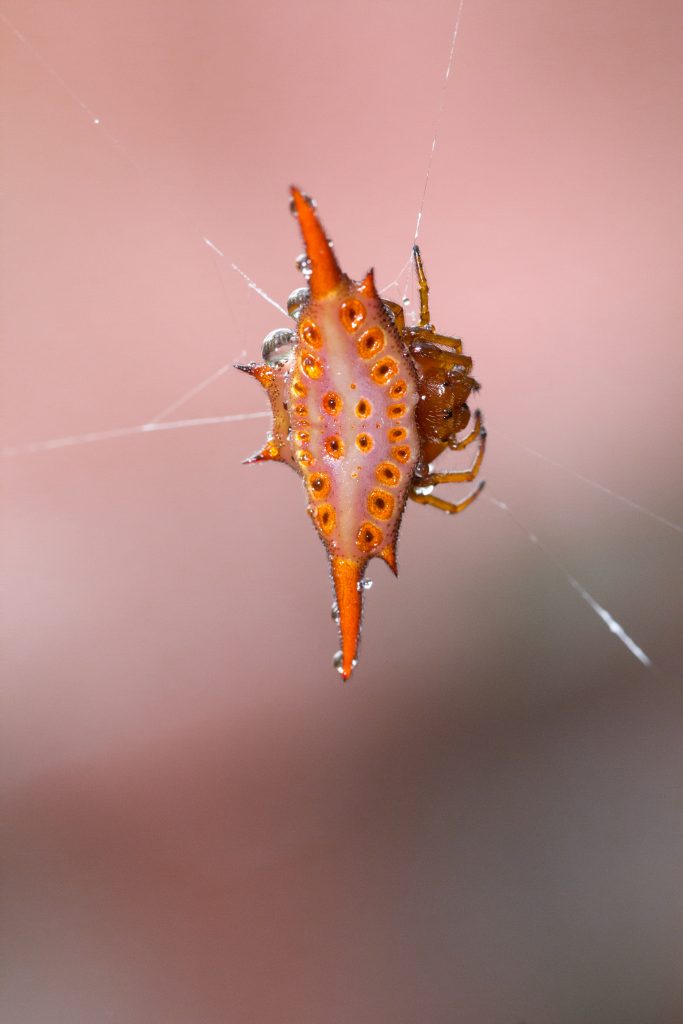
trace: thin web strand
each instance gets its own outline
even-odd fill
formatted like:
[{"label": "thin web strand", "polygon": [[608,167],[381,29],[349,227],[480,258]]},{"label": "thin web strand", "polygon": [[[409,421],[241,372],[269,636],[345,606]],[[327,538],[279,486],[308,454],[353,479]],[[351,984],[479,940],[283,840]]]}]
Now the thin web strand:
[{"label": "thin web strand", "polygon": [[[142,166],[117,136],[103,124],[102,120],[82,99],[79,95],[34,46],[29,39],[14,26],[1,11],[0,19],[21,44],[25,47],[35,60],[60,86],[63,90],[84,112],[93,124],[101,128],[101,132],[125,157],[138,172],[144,175],[145,171]],[[286,316],[286,311],[260,288],[235,264],[231,264],[233,269],[243,277],[249,285]],[[200,231],[197,225],[193,225],[197,230],[202,241],[213,253],[224,259],[227,257],[218,245]],[[176,210],[187,220],[187,212],[175,203]]]},{"label": "thin web strand", "polygon": [[204,390],[225,373],[233,367],[232,361],[223,365],[209,376],[182,395],[163,409],[148,421],[151,423],[156,423],[164,419],[173,412],[174,412]]},{"label": "thin web strand", "polygon": [[[118,137],[102,123],[101,119],[35,47],[27,37],[22,33],[0,11],[0,19],[43,69],[80,108],[108,140],[141,175],[145,174],[144,169]],[[150,431],[149,424],[133,428],[117,428],[112,432],[94,432],[78,436],[88,439],[74,442],[69,438],[55,439],[51,441],[24,444],[1,450],[2,454],[18,454],[64,447],[72,443],[92,443],[97,440],[128,436],[132,433]],[[148,423],[153,424],[165,418],[207,387],[231,366],[229,362],[179,397],[154,416]],[[212,264],[217,275],[229,311],[234,322],[235,318],[223,278],[214,257],[226,258],[224,252],[209,238],[200,231],[197,225],[193,224],[202,242],[211,250]],[[285,315],[286,311],[261,289],[236,265],[232,264],[233,269],[247,281],[248,285]],[[187,220],[187,214],[179,205],[173,204],[182,217]]]},{"label": "thin web strand", "polygon": [[28,38],[21,33],[7,18],[0,10],[0,19],[10,31],[27,50],[41,67],[46,71],[84,112],[95,126],[101,126],[101,120],[95,113],[80,97],[67,82],[33,45]]},{"label": "thin web strand", "polygon": [[402,285],[402,279],[407,270],[410,272],[413,260],[412,248],[411,252],[404,264],[397,274],[395,278],[380,288],[378,292],[382,295],[394,286],[401,294],[402,299],[405,291]]},{"label": "thin web strand", "polygon": [[261,412],[242,413],[220,416],[197,418],[160,422],[150,422],[135,426],[114,428],[107,430],[68,436],[4,447],[0,451],[1,457],[11,457],[44,452],[64,448],[89,444],[143,434],[224,424],[271,417],[271,411],[259,411]]},{"label": "thin web strand", "polygon": [[[26,49],[37,63],[85,113],[90,121],[108,141],[144,179],[148,174],[145,169],[116,134],[103,123],[102,118],[95,113],[66,80],[43,56],[25,35],[18,30],[1,11],[0,19],[15,37]],[[184,208],[176,202],[169,201],[171,206],[185,223],[191,227],[193,233],[198,234],[203,243],[212,251],[212,262],[220,279],[226,303],[233,320],[236,320],[225,286],[214,260],[216,255],[225,259],[225,255],[218,246],[205,235]]]},{"label": "thin web strand", "polygon": [[516,440],[496,430],[496,434],[527,453],[553,466],[598,490],[612,498],[621,502],[633,509],[678,532],[683,534],[683,526],[671,521],[627,497],[571,468]]},{"label": "thin web strand", "polygon": [[213,243],[210,239],[202,235],[201,237],[203,242],[216,254],[220,257],[225,259],[225,254],[221,251],[219,247]]},{"label": "thin web strand", "polygon": [[288,312],[262,289],[243,271],[234,263],[231,263],[231,267],[246,281],[251,289],[252,289],[266,301],[277,309],[286,317],[288,316]]},{"label": "thin web strand", "polygon": [[518,518],[514,515],[506,503],[490,496],[489,501],[506,514],[531,543],[537,547],[544,555],[562,574],[566,580],[614,635],[619,639],[634,657],[647,668],[653,668],[653,662],[643,650],[626,632],[619,622],[613,617],[609,611],[599,604],[596,600],[551,552],[541,542],[535,533],[522,524]]},{"label": "thin web strand", "polygon": [[445,103],[446,91],[453,64],[456,43],[464,4],[464,0],[460,0],[451,41],[448,63],[442,84],[440,101],[435,122],[432,144],[428,160],[427,170],[415,228],[414,243],[418,241],[419,234],[430,177]]}]

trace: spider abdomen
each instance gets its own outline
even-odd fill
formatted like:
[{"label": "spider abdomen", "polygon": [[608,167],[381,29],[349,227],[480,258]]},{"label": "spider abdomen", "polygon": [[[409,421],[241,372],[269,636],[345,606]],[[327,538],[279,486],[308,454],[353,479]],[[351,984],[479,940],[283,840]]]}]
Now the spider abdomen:
[{"label": "spider abdomen", "polygon": [[331,295],[310,301],[301,311],[290,385],[291,434],[295,459],[303,475],[309,501],[308,509],[330,555],[357,560],[362,567],[370,557],[381,556],[392,564],[396,534],[420,448],[414,417],[418,396],[412,365],[368,275],[359,286],[345,278]]}]

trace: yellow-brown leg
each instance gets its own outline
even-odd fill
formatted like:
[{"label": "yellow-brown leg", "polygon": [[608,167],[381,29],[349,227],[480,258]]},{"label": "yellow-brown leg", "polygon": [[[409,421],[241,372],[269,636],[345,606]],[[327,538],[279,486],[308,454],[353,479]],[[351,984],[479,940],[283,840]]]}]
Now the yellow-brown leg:
[{"label": "yellow-brown leg", "polygon": [[[420,343],[421,341],[453,349],[458,354],[462,352],[462,344],[461,340],[448,336],[437,334],[428,329],[420,327],[413,327],[408,329],[408,334],[411,340],[411,344],[415,342]],[[472,366],[472,361],[467,357],[461,357],[464,359],[469,359],[469,365]]]},{"label": "yellow-brown leg", "polygon": [[452,348],[459,353],[462,351],[462,344],[461,339],[454,338],[450,336],[446,336],[438,334],[431,334],[430,337],[433,342],[442,346]]},{"label": "yellow-brown leg", "polygon": [[461,367],[466,374],[469,374],[473,366],[472,358],[460,353],[451,352],[447,353],[444,353],[444,361],[450,364],[451,369],[457,367]]},{"label": "yellow-brown leg", "polygon": [[409,493],[409,497],[414,501],[421,504],[431,505],[449,514],[455,514],[461,512],[475,500],[485,485],[483,480],[476,489],[459,502],[453,503],[435,497],[431,494],[421,494],[412,489]]},{"label": "yellow-brown leg", "polygon": [[405,315],[403,307],[399,304],[389,300],[383,299],[383,304],[389,308],[393,316],[396,327],[400,334],[403,334],[405,330]]},{"label": "yellow-brown leg", "polygon": [[420,301],[420,313],[419,328],[428,329],[431,327],[429,310],[429,303],[428,298],[429,288],[423,265],[421,254],[418,245],[413,245],[413,255],[417,277]]},{"label": "yellow-brown leg", "polygon": [[480,410],[476,410],[474,416],[475,422],[472,431],[459,441],[455,435],[449,442],[449,448],[454,451],[458,451],[465,448],[475,441],[482,431],[482,418]]},{"label": "yellow-brown leg", "polygon": [[428,477],[423,477],[420,482],[420,486],[431,486],[444,483],[466,482],[474,480],[478,474],[484,457],[486,444],[486,431],[480,428],[480,434],[481,442],[475,458],[469,470],[437,473],[429,473]]}]

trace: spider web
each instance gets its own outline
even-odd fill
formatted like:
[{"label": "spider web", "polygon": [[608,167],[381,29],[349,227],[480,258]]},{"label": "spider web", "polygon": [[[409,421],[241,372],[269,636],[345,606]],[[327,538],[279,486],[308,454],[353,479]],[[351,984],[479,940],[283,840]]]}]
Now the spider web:
[{"label": "spider web", "polygon": [[[659,118],[671,88],[659,10],[639,5],[436,2],[259,5],[0,0],[0,74],[18,88],[0,93],[0,174],[8,168],[2,245],[3,533],[8,598],[2,618],[4,795],[9,813],[3,852],[6,1020],[216,1022],[540,1022],[680,1020],[676,858],[681,748],[675,663],[680,648],[675,607],[680,531],[672,487],[676,351],[666,307],[674,293],[664,220],[670,216],[671,130]],[[401,528],[399,580],[375,562],[357,676],[344,688],[330,666],[336,638],[324,552],[305,515],[300,482],[288,469],[239,465],[261,442],[269,414],[263,393],[231,364],[259,358],[260,338],[284,323],[285,296],[296,285],[297,232],[285,209],[290,182],[312,192],[346,270],[358,279],[374,261],[378,282],[414,317],[416,297],[409,256],[414,234],[425,258],[434,323],[473,356],[489,436],[482,497],[457,518],[410,504]]]},{"label": "spider web", "polygon": [[[227,361],[169,401],[145,422],[9,444],[0,450],[5,459],[39,455],[61,449],[114,441],[129,437],[213,427],[217,428],[254,419],[267,419],[270,414],[265,410],[249,410],[209,416],[179,416],[181,410],[224,377],[242,353],[234,352]],[[70,83],[68,76],[50,62],[35,44],[5,14],[0,13],[5,29],[35,63],[37,70],[54,83],[65,99],[78,107],[97,135],[92,141],[93,146],[108,146],[117,158],[128,163],[145,182],[150,180],[148,170],[142,165],[129,145]],[[620,623],[574,575],[555,552],[549,542],[541,538],[505,494],[499,494],[486,494],[490,503],[512,522],[522,535],[555,570],[611,632],[644,667],[653,668],[652,658]],[[580,486],[594,489],[652,521],[656,526],[680,533],[683,527],[629,496],[620,493],[546,452],[533,448],[507,433],[499,430],[496,422],[495,429],[504,441],[537,463],[541,472],[550,466],[575,479]],[[465,3],[460,0],[455,15],[445,69],[442,74],[432,136],[415,224],[414,241],[418,240],[425,219],[430,213],[427,202],[432,171],[438,164],[438,146],[452,75],[456,63]],[[173,211],[187,226],[187,232],[201,242],[214,269],[217,282],[229,305],[230,301],[225,286],[225,268],[239,276],[247,288],[286,317],[286,310],[234,261],[233,250],[207,236],[187,210],[178,204]],[[403,303],[409,316],[415,322],[415,291],[410,254],[400,270],[382,289],[382,293]],[[477,358],[476,339],[470,347]]]}]

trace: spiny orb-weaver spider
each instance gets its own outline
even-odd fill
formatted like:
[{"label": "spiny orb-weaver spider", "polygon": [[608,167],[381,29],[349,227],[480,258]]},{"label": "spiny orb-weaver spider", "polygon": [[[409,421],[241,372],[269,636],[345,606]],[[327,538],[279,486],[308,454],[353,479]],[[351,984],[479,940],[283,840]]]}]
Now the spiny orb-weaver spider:
[{"label": "spiny orb-weaver spider", "polygon": [[[275,460],[290,465],[303,479],[308,498],[308,510],[328,554],[336,599],[335,612],[342,645],[334,663],[346,681],[356,664],[361,622],[365,570],[371,557],[381,557],[397,575],[396,542],[406,498],[455,514],[474,502],[484,483],[456,504],[432,495],[437,484],[475,480],[484,456],[486,435],[478,409],[468,434],[458,437],[472,419],[466,400],[480,386],[470,374],[472,363],[458,339],[436,333],[430,321],[427,282],[418,245],[412,249],[420,296],[420,324],[407,328],[402,306],[379,297],[371,269],[360,283],[343,274],[315,211],[315,202],[296,188],[292,188],[292,211],[298,219],[306,251],[297,261],[308,283],[290,294],[287,308],[297,328],[271,331],[262,344],[262,364],[237,365],[267,389],[274,421],[264,447],[245,462]],[[469,470],[434,473],[430,463],[447,448],[458,452],[478,439],[480,446]]]}]

